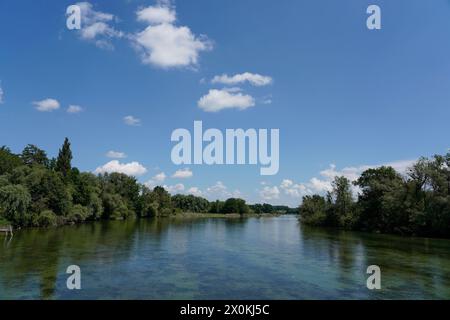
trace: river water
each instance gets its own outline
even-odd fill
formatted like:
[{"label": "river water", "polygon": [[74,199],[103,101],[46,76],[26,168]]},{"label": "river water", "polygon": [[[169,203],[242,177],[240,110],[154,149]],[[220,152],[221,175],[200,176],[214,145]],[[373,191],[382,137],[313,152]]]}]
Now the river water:
[{"label": "river water", "polygon": [[[98,222],[52,229],[34,229],[17,231],[11,240],[0,234],[0,299],[439,299],[450,299],[450,241],[349,232],[302,226],[294,215],[263,218],[158,218],[137,220]],[[381,270],[381,290],[369,290],[366,285],[368,265],[378,265]],[[78,265],[81,270],[81,290],[68,290],[66,269],[70,265]]]}]

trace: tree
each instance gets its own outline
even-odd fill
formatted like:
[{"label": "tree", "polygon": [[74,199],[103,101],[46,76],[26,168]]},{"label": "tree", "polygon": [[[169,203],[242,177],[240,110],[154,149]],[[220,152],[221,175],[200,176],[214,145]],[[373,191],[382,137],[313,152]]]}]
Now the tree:
[{"label": "tree", "polygon": [[224,202],[219,200],[217,200],[215,201],[210,203],[209,213],[221,213],[222,211],[223,205],[224,207]]},{"label": "tree", "polygon": [[355,219],[354,214],[354,202],[353,200],[350,181],[346,177],[340,176],[342,177],[335,177],[332,183],[332,187],[331,198],[333,199],[332,214],[329,218],[331,219],[330,223],[337,226],[349,228],[353,225]]},{"label": "tree", "polygon": [[158,216],[158,213],[159,205],[157,201],[156,196],[148,187],[142,185],[142,189],[139,197],[137,214],[141,217],[147,217]]},{"label": "tree", "polygon": [[228,198],[224,203],[222,208],[221,209],[221,213],[229,214],[232,213],[245,214],[249,212],[250,210],[248,206],[245,201],[245,200],[237,198]]},{"label": "tree", "polygon": [[0,175],[11,172],[14,168],[21,166],[23,164],[21,158],[18,156],[12,153],[10,149],[5,146],[1,146],[3,147],[0,147]]},{"label": "tree", "polygon": [[28,144],[23,150],[21,156],[22,161],[26,165],[32,166],[33,165],[42,165],[47,167],[49,164],[49,159],[48,159],[45,151],[32,144]]},{"label": "tree", "polygon": [[26,218],[27,209],[31,202],[31,197],[28,191],[24,186],[20,185],[8,185],[0,188],[0,215],[4,215],[5,218],[10,221],[17,225],[25,225],[27,222],[27,216]]},{"label": "tree", "polygon": [[179,209],[184,212],[193,212],[198,213],[207,212],[209,208],[209,201],[203,198],[192,195],[184,195],[178,194],[172,197],[172,204],[174,208]]},{"label": "tree", "polygon": [[302,203],[299,208],[299,212],[301,221],[307,224],[318,226],[326,225],[328,219],[327,214],[329,211],[329,206],[325,198],[319,195],[315,195],[309,196],[309,195],[303,197]]},{"label": "tree", "polygon": [[369,169],[363,172],[355,184],[361,188],[362,193],[359,197],[358,204],[360,208],[359,227],[364,230],[384,232],[390,232],[400,225],[408,226],[408,218],[404,211],[400,206],[402,202],[398,199],[402,197],[401,192],[404,188],[404,182],[401,176],[391,167],[382,166],[374,169]]},{"label": "tree", "polygon": [[67,177],[71,169],[72,151],[71,153],[70,143],[67,137],[66,137],[64,141],[63,145],[59,152],[56,162],[56,171],[57,171],[61,172],[64,177]]},{"label": "tree", "polygon": [[155,200],[158,205],[158,211],[161,213],[163,209],[171,209],[172,207],[171,198],[170,194],[162,187],[158,186],[153,189],[154,197]]}]

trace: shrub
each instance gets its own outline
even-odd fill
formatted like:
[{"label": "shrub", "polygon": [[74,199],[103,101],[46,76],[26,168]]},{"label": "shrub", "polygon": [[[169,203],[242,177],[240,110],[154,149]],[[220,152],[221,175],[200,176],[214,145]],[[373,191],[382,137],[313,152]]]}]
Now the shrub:
[{"label": "shrub", "polygon": [[43,227],[50,227],[57,226],[57,217],[52,210],[46,210],[42,212],[41,212],[37,218],[37,222],[38,226]]},{"label": "shrub", "polygon": [[82,222],[86,220],[89,216],[89,209],[81,205],[77,204],[78,205],[73,206],[70,211],[68,217],[67,215],[67,220],[70,222]]}]

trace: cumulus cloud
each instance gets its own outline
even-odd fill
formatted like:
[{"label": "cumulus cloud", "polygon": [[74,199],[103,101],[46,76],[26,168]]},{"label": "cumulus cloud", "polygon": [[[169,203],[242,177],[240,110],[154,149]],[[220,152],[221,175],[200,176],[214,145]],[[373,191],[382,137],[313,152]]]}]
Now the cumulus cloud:
[{"label": "cumulus cloud", "polygon": [[102,166],[97,168],[97,169],[93,172],[97,174],[108,173],[114,173],[112,172],[122,173],[131,176],[140,176],[146,173],[147,169],[142,165],[139,162],[121,163],[117,160],[113,160],[109,162]]},{"label": "cumulus cloud", "polygon": [[230,109],[235,108],[240,110],[244,110],[250,107],[255,106],[255,100],[252,96],[248,95],[242,93],[237,91],[235,87],[230,89],[223,89],[219,90],[217,89],[213,89],[209,90],[208,94],[201,97],[198,102],[198,107],[207,112],[216,112],[220,111],[224,109]]},{"label": "cumulus cloud", "polygon": [[157,174],[152,178],[154,181],[161,182],[165,181],[166,177],[167,177],[164,172],[162,172]]},{"label": "cumulus cloud", "polygon": [[145,183],[146,186],[152,189],[158,185],[162,185],[160,184],[163,183],[167,177],[165,173],[164,172],[160,172],[154,176],[149,180]]},{"label": "cumulus cloud", "polygon": [[1,105],[4,101],[3,99],[4,93],[4,92],[1,86],[0,87],[0,103]]},{"label": "cumulus cloud", "polygon": [[203,51],[207,51],[212,49],[212,45],[206,36],[197,36],[193,34],[189,27],[176,25],[176,12],[166,4],[159,4],[157,5],[144,8],[137,11],[137,20],[149,24],[144,30],[133,35],[132,36],[135,46],[141,53],[141,58],[143,63],[163,68],[184,67],[194,66],[198,64],[199,54]]},{"label": "cumulus cloud", "polygon": [[125,116],[123,119],[125,124],[131,126],[140,126],[141,124],[141,120],[130,115],[129,116]]},{"label": "cumulus cloud", "polygon": [[189,194],[191,194],[195,196],[202,196],[203,194],[201,190],[197,187],[192,187],[187,190],[188,195]]},{"label": "cumulus cloud", "polygon": [[218,199],[220,200],[224,200],[228,198],[235,197],[241,197],[242,195],[240,191],[238,190],[230,191],[227,186],[224,185],[222,181],[217,181],[213,186],[207,187],[205,191],[204,189],[203,196],[204,196],[208,199],[213,201]]},{"label": "cumulus cloud", "polygon": [[172,185],[164,185],[163,188],[168,191],[172,195],[181,193],[185,190],[185,186],[183,184],[179,183],[180,184]]},{"label": "cumulus cloud", "polygon": [[171,24],[176,21],[176,12],[171,8],[167,6],[155,5],[157,6],[150,6],[137,11],[137,20],[140,21],[146,22],[153,25],[156,24],[168,23]]},{"label": "cumulus cloud", "polygon": [[36,101],[32,103],[38,111],[43,112],[50,112],[56,110],[60,108],[60,103],[55,99],[48,98],[40,101]]},{"label": "cumulus cloud", "polygon": [[[332,191],[332,183],[335,177],[344,176],[352,182],[357,180],[364,171],[373,168],[384,166],[390,166],[400,173],[405,174],[408,168],[412,166],[416,160],[405,160],[403,161],[398,161],[377,165],[366,165],[346,167],[340,170],[337,169],[336,165],[332,164],[327,169],[323,170],[319,173],[319,177],[314,177],[305,183],[295,183],[289,179],[284,179],[280,185],[280,189],[287,195],[296,198],[300,198],[305,195],[318,194],[323,194]],[[358,187],[351,185],[353,195],[357,195],[360,191]]]},{"label": "cumulus cloud", "polygon": [[253,73],[245,72],[245,73],[228,76],[227,74],[217,75],[210,81],[213,83],[219,83],[227,85],[234,85],[247,82],[255,86],[265,86],[271,84],[273,80],[271,77]]},{"label": "cumulus cloud", "polygon": [[[238,190],[233,191],[228,189],[221,181],[217,181],[215,184],[204,189],[203,190],[195,186],[187,188],[184,184],[180,183],[172,185],[162,185],[162,187],[172,194],[190,194],[203,197],[211,201],[220,200],[225,200],[232,197],[237,198],[242,198],[242,193]],[[156,183],[154,176],[153,178],[145,183],[146,187],[153,188],[156,186],[161,184]]]},{"label": "cumulus cloud", "polygon": [[182,179],[191,178],[193,176],[193,172],[188,168],[184,168],[186,169],[181,169],[176,171],[172,176],[172,178],[177,178]]},{"label": "cumulus cloud", "polygon": [[94,10],[93,5],[88,2],[80,2],[76,4],[80,7],[82,20],[81,24],[81,28],[79,31],[80,38],[84,40],[94,42],[98,47],[106,49],[112,49],[113,47],[111,40],[114,38],[119,38],[123,36],[122,32],[115,29],[111,24],[117,21],[117,19],[114,15]]},{"label": "cumulus cloud", "polygon": [[308,193],[308,191],[305,185],[301,184],[294,183],[293,181],[288,179],[284,179],[280,185],[280,189],[284,191],[285,193],[286,194],[292,197],[301,197],[307,193]]},{"label": "cumulus cloud", "polygon": [[266,186],[259,193],[261,198],[266,201],[274,200],[279,198],[280,192],[277,186],[273,186],[273,187]]},{"label": "cumulus cloud", "polygon": [[75,114],[79,113],[83,111],[83,108],[81,106],[75,105],[70,105],[67,110],[67,112],[71,114]]},{"label": "cumulus cloud", "polygon": [[120,159],[125,158],[128,156],[125,153],[121,152],[119,152],[111,150],[106,153],[106,157],[111,158]]}]

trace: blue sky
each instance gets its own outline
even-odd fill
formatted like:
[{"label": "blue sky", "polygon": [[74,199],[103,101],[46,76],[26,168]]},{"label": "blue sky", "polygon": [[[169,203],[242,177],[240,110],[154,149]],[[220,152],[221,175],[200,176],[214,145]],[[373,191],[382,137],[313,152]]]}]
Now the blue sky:
[{"label": "blue sky", "polygon": [[[327,191],[333,176],[341,173],[352,179],[367,167],[390,163],[401,171],[417,157],[443,153],[449,149],[450,90],[450,2],[443,0],[404,0],[282,1],[248,0],[242,1],[208,0],[162,2],[129,0],[93,1],[82,4],[82,30],[67,30],[65,12],[71,1],[20,1],[4,0],[0,4],[0,145],[8,145],[17,153],[28,143],[36,144],[55,156],[66,135],[71,140],[74,157],[73,164],[83,171],[94,171],[100,167],[134,173],[141,182],[166,185],[172,192],[194,193],[212,199],[238,195],[252,202],[259,201],[281,204],[297,205],[304,194]],[[202,120],[204,128],[280,128],[280,170],[275,176],[259,176],[259,166],[174,166],[170,160],[172,130],[179,128],[192,129],[194,120]],[[223,91],[235,87],[230,107],[213,113],[199,107],[199,100],[213,89]],[[378,4],[382,11],[382,30],[368,30],[366,9],[371,4]],[[231,76],[246,74],[243,78],[271,79],[258,86],[253,82],[212,83],[213,77],[225,74]],[[126,154],[124,158],[116,159],[105,156],[110,151]]]}]

